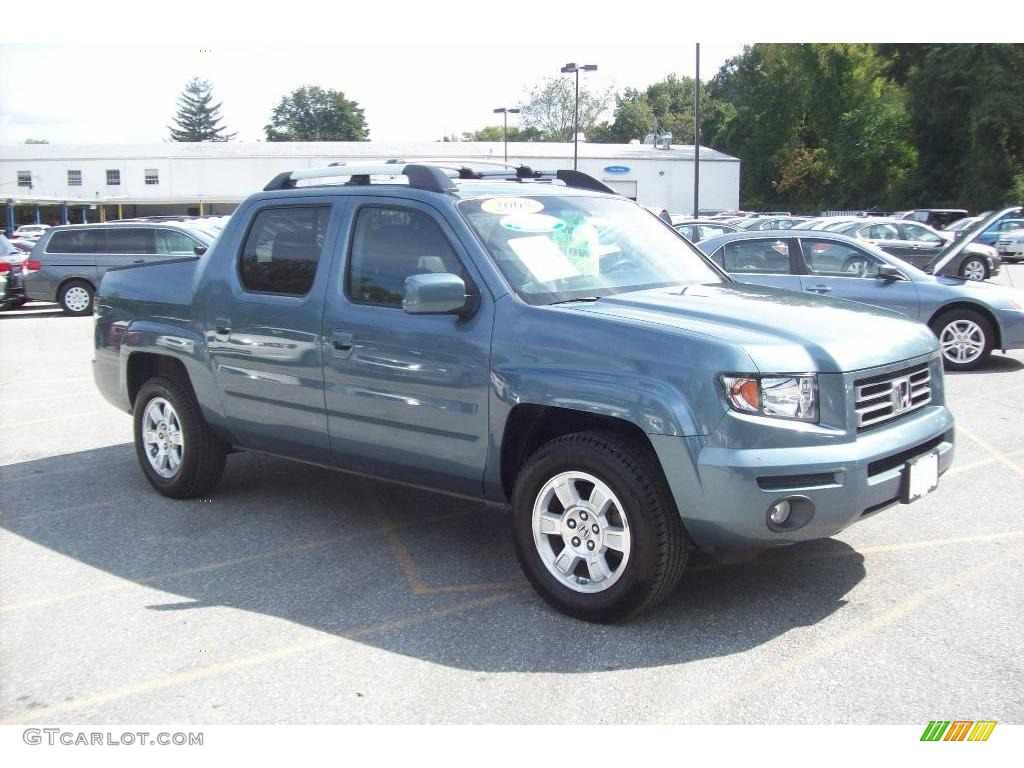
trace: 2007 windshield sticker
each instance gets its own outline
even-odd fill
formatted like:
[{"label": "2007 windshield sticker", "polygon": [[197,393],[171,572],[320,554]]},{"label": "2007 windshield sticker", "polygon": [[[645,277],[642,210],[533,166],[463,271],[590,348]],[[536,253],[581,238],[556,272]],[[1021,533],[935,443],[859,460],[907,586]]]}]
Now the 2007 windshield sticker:
[{"label": "2007 windshield sticker", "polygon": [[498,197],[485,200],[481,205],[481,210],[487,213],[499,215],[523,213],[527,214],[538,213],[544,209],[543,203],[535,199],[511,197],[506,198]]},{"label": "2007 windshield sticker", "polygon": [[551,215],[531,213],[519,213],[502,217],[500,221],[501,226],[512,231],[527,233],[546,233],[553,232],[563,229],[566,225],[562,219]]}]

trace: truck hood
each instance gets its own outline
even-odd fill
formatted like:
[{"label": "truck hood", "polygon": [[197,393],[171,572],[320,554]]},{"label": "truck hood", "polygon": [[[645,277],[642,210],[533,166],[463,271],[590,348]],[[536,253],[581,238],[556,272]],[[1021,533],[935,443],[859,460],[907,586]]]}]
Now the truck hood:
[{"label": "truck hood", "polygon": [[618,294],[592,302],[560,305],[565,310],[615,317],[626,321],[676,328],[683,332],[700,334],[741,347],[761,372],[850,372],[934,353],[939,344],[927,326],[896,313],[849,301],[824,298],[793,291],[738,283],[655,289]]}]

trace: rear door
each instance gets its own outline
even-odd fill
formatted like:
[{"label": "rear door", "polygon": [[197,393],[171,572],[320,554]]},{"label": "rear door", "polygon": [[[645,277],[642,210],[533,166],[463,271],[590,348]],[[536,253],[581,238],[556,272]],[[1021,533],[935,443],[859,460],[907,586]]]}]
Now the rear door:
[{"label": "rear door", "polygon": [[[435,208],[410,199],[359,197],[348,217],[344,267],[337,270],[328,289],[323,323],[325,396],[334,461],[342,468],[466,494],[480,494],[488,447],[489,356],[493,306],[481,283],[455,230]],[[472,316],[406,314],[402,308],[405,279],[413,274],[452,273],[464,278],[468,292],[479,297],[480,305]]]},{"label": "rear door", "polygon": [[331,458],[324,403],[321,319],[330,263],[330,243],[338,227],[332,198],[306,197],[293,201],[267,200],[250,210],[248,229],[232,257],[218,259],[216,281],[212,281],[205,311],[206,336],[229,428],[243,446],[282,455],[325,463]]},{"label": "rear door", "polygon": [[889,280],[878,277],[879,269],[885,262],[873,254],[854,245],[830,240],[811,238],[800,238],[799,243],[805,273],[801,278],[802,290],[820,295],[851,300],[873,305],[896,311],[916,319],[919,314],[919,304],[916,286],[909,280]]},{"label": "rear door", "polygon": [[899,256],[919,268],[925,268],[946,245],[945,240],[927,228],[918,224],[902,222],[899,226],[902,238],[907,247],[905,254]]},{"label": "rear door", "polygon": [[792,238],[757,238],[757,239],[729,241],[711,255],[711,258],[736,279],[742,282],[795,290],[801,290],[801,283],[794,259],[794,244]]}]

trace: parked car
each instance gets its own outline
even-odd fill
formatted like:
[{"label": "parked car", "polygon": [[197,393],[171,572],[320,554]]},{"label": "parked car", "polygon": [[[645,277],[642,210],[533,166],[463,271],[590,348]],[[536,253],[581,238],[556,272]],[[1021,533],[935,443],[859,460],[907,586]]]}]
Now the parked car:
[{"label": "parked car", "polygon": [[[982,365],[994,349],[1024,349],[1024,292],[1003,286],[926,273],[869,243],[839,233],[795,230],[788,232],[741,233],[714,238],[700,243],[699,247],[734,277],[744,282],[847,299],[893,310],[927,324],[939,339],[946,368],[967,371]],[[869,339],[858,329],[850,328],[856,338]]]},{"label": "parked car", "polygon": [[[871,243],[877,247],[927,272],[932,272],[939,256],[953,239],[952,232],[936,231],[926,225],[909,220],[893,219],[873,219],[843,224],[831,230]],[[961,252],[958,258],[944,265],[941,274],[976,280],[985,280],[997,275],[1001,269],[1001,259],[994,248],[976,243],[970,243]]]},{"label": "parked car", "polygon": [[976,241],[983,244],[994,246],[1003,234],[1020,229],[1024,226],[1024,219],[1015,217],[1001,219],[991,223],[977,236]]},{"label": "parked car", "polygon": [[205,230],[193,226],[187,221],[165,221],[161,222],[121,222],[61,226],[49,228],[33,249],[29,260],[33,267],[26,277],[25,291],[30,300],[58,302],[64,311],[73,315],[90,315],[96,288],[107,270],[114,267],[193,256],[209,247],[215,238]]},{"label": "parked car", "polygon": [[13,235],[20,238],[26,238],[36,240],[41,237],[50,226],[43,224],[26,224],[18,227],[14,230]]},{"label": "parked car", "polygon": [[1019,228],[1002,233],[997,243],[997,249],[1002,259],[1009,261],[1013,261],[1018,262],[1024,259],[1024,228]]},{"label": "parked car", "polygon": [[[704,548],[767,547],[826,536],[898,502],[910,502],[934,488],[953,457],[953,419],[945,405],[941,359],[935,337],[918,322],[859,304],[738,283],[640,207],[582,172],[538,173],[527,168],[482,173],[421,164],[316,168],[281,174],[240,206],[206,255],[108,271],[101,282],[95,325],[94,377],[103,397],[132,415],[140,469],[156,491],[177,499],[211,493],[224,471],[228,450],[247,448],[512,506],[511,525],[517,555],[530,582],[553,606],[587,620],[617,620],[661,600],[680,580],[691,542]],[[400,175],[409,183],[369,183]],[[851,342],[854,327],[866,342]]]},{"label": "parked car", "polygon": [[791,229],[797,229],[820,230],[842,225],[847,223],[865,221],[866,217],[854,216],[829,216],[827,217],[819,217],[808,219],[801,223],[792,226]]},{"label": "parked car", "polygon": [[0,232],[0,309],[8,309],[22,305],[26,301],[24,292],[22,266],[24,254],[17,248]]},{"label": "parked car", "polygon": [[707,219],[690,219],[680,216],[672,216],[672,226],[692,243],[715,236],[732,232],[739,231],[735,226],[719,221]]},{"label": "parked car", "polygon": [[968,216],[968,211],[963,209],[923,208],[893,213],[892,218],[911,220],[928,225],[936,229],[942,229],[947,225],[961,218]]}]

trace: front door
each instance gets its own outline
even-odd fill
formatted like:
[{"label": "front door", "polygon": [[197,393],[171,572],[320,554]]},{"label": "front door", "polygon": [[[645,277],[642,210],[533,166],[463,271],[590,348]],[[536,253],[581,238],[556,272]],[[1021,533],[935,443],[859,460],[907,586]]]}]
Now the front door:
[{"label": "front door", "polygon": [[[332,273],[323,321],[325,393],[330,436],[335,462],[344,469],[473,495],[480,493],[488,448],[489,355],[493,304],[469,266],[466,252],[448,222],[432,207],[410,200],[360,198],[348,216],[344,263]],[[405,279],[412,274],[454,273],[466,280],[467,292],[479,295],[479,306],[471,316],[406,314],[402,308]]]},{"label": "front door", "polygon": [[806,273],[801,278],[803,290],[820,295],[856,301],[896,311],[916,319],[919,313],[919,304],[916,286],[909,280],[889,280],[878,277],[879,269],[885,262],[873,254],[851,244],[823,239],[801,238],[800,243]]}]

